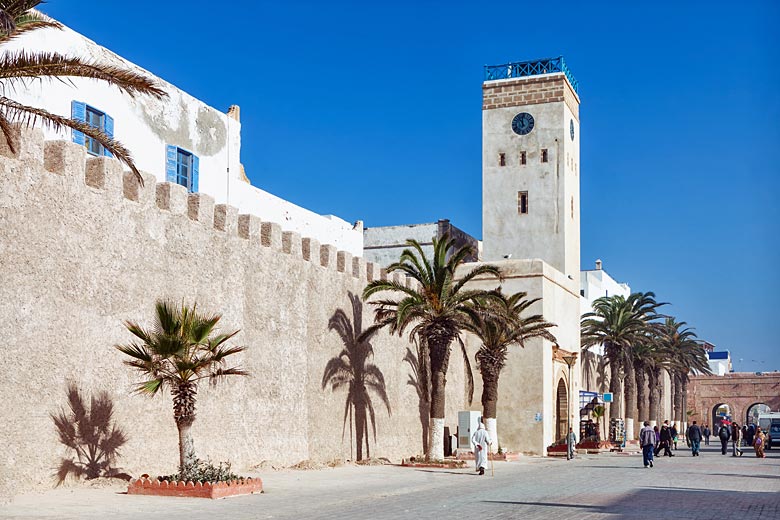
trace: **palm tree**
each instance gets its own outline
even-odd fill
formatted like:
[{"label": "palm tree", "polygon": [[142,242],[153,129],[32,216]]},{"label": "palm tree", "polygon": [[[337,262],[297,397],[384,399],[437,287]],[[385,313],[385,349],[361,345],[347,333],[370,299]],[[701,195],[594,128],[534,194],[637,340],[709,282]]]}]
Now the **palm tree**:
[{"label": "palm tree", "polygon": [[[421,365],[419,374],[425,377],[424,392],[431,394],[429,439],[427,459],[444,459],[443,435],[444,431],[446,376],[452,343],[458,339],[472,309],[468,303],[478,297],[485,295],[486,291],[465,289],[465,284],[482,274],[501,278],[497,267],[489,265],[481,265],[473,268],[456,282],[456,270],[473,252],[467,245],[456,250],[456,241],[446,234],[440,238],[433,240],[433,257],[429,260],[419,242],[412,240],[407,241],[408,248],[403,251],[398,262],[392,264],[387,268],[388,273],[401,272],[415,280],[419,286],[411,287],[388,280],[376,280],[368,284],[363,293],[363,299],[367,300],[377,293],[400,293],[400,299],[393,299],[388,296],[370,303],[376,306],[374,328],[388,327],[391,333],[401,335],[410,327],[409,338],[418,345],[418,358]],[[469,386],[471,390],[471,371],[465,346],[459,341],[466,365]],[[430,370],[430,389],[426,375]]]},{"label": "palm tree", "polygon": [[33,9],[43,0],[0,0],[0,130],[12,152],[16,153],[14,123],[30,126],[40,123],[57,131],[67,128],[79,131],[98,142],[115,157],[128,166],[141,183],[142,178],[132,159],[130,152],[120,143],[102,131],[85,122],[55,114],[39,108],[25,105],[8,98],[5,94],[30,81],[38,79],[59,79],[76,77],[96,79],[112,85],[132,97],[139,94],[146,94],[158,99],[166,98],[168,94],[151,79],[132,71],[111,65],[93,62],[79,57],[66,56],[56,52],[14,51],[3,52],[2,46],[18,36],[38,29],[51,28],[61,29],[62,25]]},{"label": "palm tree", "polygon": [[627,298],[620,295],[598,298],[593,304],[593,312],[584,314],[581,325],[582,347],[586,349],[596,345],[603,345],[605,358],[610,367],[610,390],[613,394],[614,401],[610,408],[610,419],[619,418],[622,398],[622,383],[625,375],[627,380],[626,395],[626,423],[627,431],[633,431],[633,423],[636,413],[636,384],[633,374],[633,364],[628,362],[631,346],[647,341],[647,334],[652,325],[652,321],[659,317],[655,310],[664,303],[655,302],[655,295],[651,292],[646,293],[633,293]]},{"label": "palm tree", "polygon": [[353,317],[351,321],[342,309],[337,309],[329,321],[328,328],[338,333],[344,346],[339,355],[331,359],[326,365],[321,384],[324,390],[329,384],[333,391],[347,385],[347,396],[344,413],[344,426],[342,432],[343,439],[348,418],[352,430],[352,417],[354,413],[356,448],[356,461],[363,460],[363,442],[365,441],[366,456],[370,459],[370,449],[368,431],[368,423],[370,419],[375,443],[376,441],[376,423],[375,412],[369,390],[377,394],[386,407],[390,416],[391,409],[385,386],[384,376],[378,367],[368,361],[374,354],[370,339],[376,333],[376,329],[362,331],[362,303],[359,297],[349,292]]},{"label": "palm tree", "polygon": [[673,382],[673,420],[681,425],[685,422],[686,418],[684,412],[687,408],[687,388],[690,373],[695,372],[705,374],[711,374],[708,363],[706,353],[692,328],[688,328],[686,322],[678,322],[672,317],[667,317],[663,325],[662,341],[668,354],[667,363],[667,369]]},{"label": "palm tree", "polygon": [[516,344],[523,348],[529,339],[541,337],[554,343],[558,340],[547,330],[555,325],[544,320],[543,315],[522,316],[526,311],[542,298],[526,299],[527,293],[519,292],[507,297],[499,289],[482,298],[477,299],[471,305],[474,311],[468,315],[469,319],[463,327],[474,335],[481,341],[481,346],[475,355],[477,366],[482,378],[483,386],[481,401],[483,408],[483,417],[494,442],[498,446],[496,422],[498,391],[500,374],[506,363],[509,347]]},{"label": "palm tree", "polygon": [[179,432],[179,474],[186,476],[196,461],[191,431],[196,416],[195,409],[197,388],[200,381],[207,378],[213,385],[226,376],[249,374],[239,367],[225,367],[226,357],[245,351],[244,347],[226,345],[227,341],[237,334],[238,330],[222,334],[216,333],[216,327],[222,315],[206,315],[198,312],[196,304],[190,308],[183,304],[179,306],[171,302],[157,301],[155,305],[155,321],[152,328],[146,329],[131,321],[125,322],[125,326],[139,341],[124,345],[116,345],[116,349],[132,358],[123,362],[140,372],[146,380],[137,385],[136,392],[154,396],[169,386],[173,399],[174,418]]},{"label": "palm tree", "polygon": [[599,427],[599,431],[598,440],[601,442],[602,438],[601,432],[603,432],[602,425],[605,414],[605,408],[602,404],[594,407],[591,413],[593,417],[596,421]]}]

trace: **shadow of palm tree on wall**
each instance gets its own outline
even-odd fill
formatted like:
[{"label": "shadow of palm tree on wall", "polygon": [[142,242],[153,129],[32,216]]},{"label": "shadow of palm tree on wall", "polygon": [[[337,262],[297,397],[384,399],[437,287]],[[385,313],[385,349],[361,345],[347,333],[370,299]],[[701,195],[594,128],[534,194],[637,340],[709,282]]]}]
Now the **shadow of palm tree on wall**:
[{"label": "shadow of palm tree on wall", "polygon": [[428,387],[426,383],[428,375],[419,373],[421,368],[418,360],[418,356],[408,347],[404,359],[404,361],[410,365],[412,372],[409,376],[407,383],[415,389],[418,397],[418,409],[420,422],[422,429],[422,444],[424,453],[428,453],[428,437],[430,402],[430,395]]},{"label": "shadow of palm tree on wall", "polygon": [[328,329],[338,332],[344,346],[338,356],[328,360],[322,379],[322,390],[330,386],[332,391],[347,386],[347,396],[345,404],[342,435],[343,440],[348,420],[350,429],[350,451],[352,444],[352,428],[354,423],[356,449],[356,460],[363,460],[363,447],[365,443],[365,456],[370,459],[370,447],[368,429],[370,420],[375,443],[377,434],[375,411],[370,392],[376,394],[387,408],[388,415],[393,414],[386,391],[384,376],[377,366],[369,362],[374,353],[370,340],[379,329],[363,330],[362,317],[363,307],[359,297],[350,292],[348,295],[352,306],[352,321],[343,309],[337,309],[329,321]]},{"label": "shadow of palm tree on wall", "polygon": [[70,383],[67,391],[68,409],[62,408],[59,414],[51,414],[61,443],[72,451],[75,457],[61,459],[56,475],[58,486],[70,475],[79,478],[94,479],[100,477],[110,477],[130,480],[130,476],[114,466],[119,455],[119,448],[126,443],[127,437],[123,430],[113,423],[113,402],[107,392],[101,392],[96,396],[92,396],[88,408],[85,398],[75,384]]}]

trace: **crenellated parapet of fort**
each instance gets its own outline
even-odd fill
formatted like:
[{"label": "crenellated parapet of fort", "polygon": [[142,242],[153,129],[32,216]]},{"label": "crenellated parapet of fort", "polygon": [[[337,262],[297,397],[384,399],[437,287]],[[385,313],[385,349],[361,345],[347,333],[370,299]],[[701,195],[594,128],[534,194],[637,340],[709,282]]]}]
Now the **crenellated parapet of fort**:
[{"label": "crenellated parapet of fort", "polygon": [[[0,319],[9,326],[0,363],[0,386],[6,412],[0,428],[0,499],[51,486],[53,470],[68,452],[60,443],[50,415],[67,406],[66,386],[75,382],[85,396],[107,392],[114,404],[114,420],[129,433],[116,464],[132,476],[175,472],[178,438],[169,396],[150,398],[133,393],[140,377],[123,364],[123,355],[112,346],[133,341],[124,323],[128,320],[151,326],[156,299],[196,303],[205,312],[220,313],[222,331],[241,329],[234,342],[247,348],[237,360],[251,375],[199,387],[194,437],[198,457],[231,462],[247,475],[260,464],[289,465],[303,461],[355,460],[357,431],[344,411],[349,391],[326,377],[326,365],[358,347],[355,339],[373,323],[373,309],[359,299],[368,281],[388,278],[411,287],[412,280],[310,238],[283,231],[277,223],[264,221],[175,184],[158,182],[145,173],[141,184],[113,158],[87,156],[83,147],[65,141],[44,141],[40,130],[20,129],[14,154],[0,139]],[[414,371],[406,354],[417,351],[407,338],[381,331],[369,339],[372,355],[364,359],[380,371],[389,409],[378,395],[372,396],[377,437],[369,426],[370,455],[398,459],[422,452],[422,429],[418,389],[412,384]],[[465,371],[460,356],[452,356],[446,413],[453,418],[465,405]]]}]

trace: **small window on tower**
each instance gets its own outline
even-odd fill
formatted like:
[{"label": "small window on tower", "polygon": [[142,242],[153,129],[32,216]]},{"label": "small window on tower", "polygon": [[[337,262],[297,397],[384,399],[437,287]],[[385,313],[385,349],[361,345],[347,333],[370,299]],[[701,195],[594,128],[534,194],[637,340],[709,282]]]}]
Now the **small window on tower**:
[{"label": "small window on tower", "polygon": [[546,149],[542,149],[541,152],[541,162],[545,163],[548,162],[548,150]]},{"label": "small window on tower", "polygon": [[571,200],[571,218],[574,219],[574,200],[572,195]]},{"label": "small window on tower", "polygon": [[522,165],[526,165],[527,160],[527,156],[526,151],[521,151],[520,154],[520,164]]},{"label": "small window on tower", "polygon": [[518,191],[518,214],[528,214],[528,191]]},{"label": "small window on tower", "polygon": [[506,166],[506,160],[505,153],[499,153],[499,166],[504,167],[502,166]]}]

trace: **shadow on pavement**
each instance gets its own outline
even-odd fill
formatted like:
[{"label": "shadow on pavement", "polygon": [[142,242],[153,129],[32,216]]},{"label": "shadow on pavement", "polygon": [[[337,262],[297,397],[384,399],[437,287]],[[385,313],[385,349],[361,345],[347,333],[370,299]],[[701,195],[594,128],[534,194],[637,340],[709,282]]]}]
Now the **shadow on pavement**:
[{"label": "shadow on pavement", "polygon": [[[623,496],[616,500],[599,505],[553,502],[527,501],[482,501],[487,504],[507,504],[520,506],[583,509],[606,514],[621,515],[617,518],[660,518],[687,517],[685,512],[704,511],[714,511],[718,504],[727,506],[729,510],[749,513],[745,518],[780,518],[780,496],[775,492],[730,491],[687,488],[645,487]],[[515,513],[527,511],[521,507]],[[759,516],[752,516],[757,512]],[[533,512],[539,513],[538,509]]]}]

